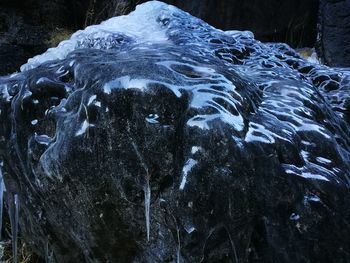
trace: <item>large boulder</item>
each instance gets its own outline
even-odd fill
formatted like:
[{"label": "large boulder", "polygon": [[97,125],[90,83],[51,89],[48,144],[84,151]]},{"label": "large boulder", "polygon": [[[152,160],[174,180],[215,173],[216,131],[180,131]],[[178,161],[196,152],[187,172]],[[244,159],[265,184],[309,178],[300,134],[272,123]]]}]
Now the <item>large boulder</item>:
[{"label": "large boulder", "polygon": [[320,5],[317,43],[318,53],[324,63],[331,66],[338,67],[350,67],[350,30],[349,32],[350,24],[350,0],[321,0]]},{"label": "large boulder", "polygon": [[57,262],[338,262],[350,262],[350,193],[349,188],[350,160],[350,73],[307,62],[285,44],[264,44],[254,39],[250,32],[222,32],[174,7],[154,1],[141,5],[130,15],[112,19],[77,33],[54,49],[34,58],[22,67],[23,72],[0,79],[0,156],[7,193],[19,208],[19,222],[22,236],[36,252]]}]

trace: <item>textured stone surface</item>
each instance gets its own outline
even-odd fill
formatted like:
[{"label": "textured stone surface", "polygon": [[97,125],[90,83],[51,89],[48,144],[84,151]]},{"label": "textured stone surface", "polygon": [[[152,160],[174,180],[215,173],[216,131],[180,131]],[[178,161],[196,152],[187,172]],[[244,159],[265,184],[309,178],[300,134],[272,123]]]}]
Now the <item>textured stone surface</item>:
[{"label": "textured stone surface", "polygon": [[327,65],[339,67],[350,67],[350,30],[349,32],[350,24],[350,1],[348,0],[338,1],[322,0],[320,4],[318,32],[319,32],[317,44],[318,46],[318,52],[320,56]]},{"label": "textured stone surface", "polygon": [[[33,69],[8,77],[0,78],[0,156],[3,162],[2,169],[8,194],[18,194],[20,202],[20,224],[23,237],[44,257],[46,246],[57,262],[254,262],[349,262],[350,255],[349,128],[350,113],[349,72],[312,64],[300,58],[294,51],[284,44],[261,44],[248,33],[221,32],[177,9],[156,2],[144,5],[132,16],[125,18],[130,24],[130,31],[122,34],[104,32],[97,36],[88,31],[81,35],[75,50],[60,60],[49,61]],[[154,38],[144,42],[133,33],[131,24],[141,22]],[[150,192],[149,237],[147,241],[148,196]]]}]

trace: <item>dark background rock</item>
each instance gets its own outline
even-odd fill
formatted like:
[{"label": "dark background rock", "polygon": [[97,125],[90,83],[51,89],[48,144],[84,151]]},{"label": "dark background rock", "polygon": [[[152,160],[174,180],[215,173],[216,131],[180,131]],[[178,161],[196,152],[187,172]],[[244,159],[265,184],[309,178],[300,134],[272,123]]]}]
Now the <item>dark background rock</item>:
[{"label": "dark background rock", "polygon": [[[41,53],[51,46],[56,46],[58,41],[51,41],[55,36],[60,34],[60,29],[69,32],[73,32],[88,25],[98,23],[110,17],[127,13],[133,10],[137,4],[146,1],[129,0],[92,0],[88,1],[78,0],[31,0],[25,1],[13,0],[1,0],[0,5],[0,75],[8,74],[18,70],[20,65],[24,64],[28,58]],[[232,1],[197,0],[189,1],[166,0],[165,2],[175,5],[206,21],[216,27],[226,30],[232,29],[237,30],[252,30],[258,39],[263,41],[284,42],[294,47],[313,47],[316,37],[316,25],[318,5],[318,0],[295,0],[281,1],[275,0],[261,1],[257,0],[249,1],[238,0]]]},{"label": "dark background rock", "polygon": [[319,33],[317,43],[318,52],[324,63],[331,66],[344,67],[350,67],[350,0],[321,0],[320,6],[318,30]]},{"label": "dark background rock", "polygon": [[[164,2],[174,5],[190,13],[194,16],[198,17],[217,28],[225,30],[248,30],[253,31],[257,40],[273,42],[283,42],[295,47],[313,47],[316,37],[316,28],[318,5],[318,0],[305,0],[285,1],[271,0],[265,1],[253,0],[249,1],[241,0],[225,0],[221,1],[209,0],[193,0],[189,1],[175,0],[164,0]],[[122,14],[133,9],[136,3],[141,3],[146,1],[103,0],[105,1],[96,2],[96,13],[100,13],[102,17],[95,17],[100,21],[117,14]],[[106,10],[102,14],[101,10]],[[109,6],[112,8],[105,8]]]},{"label": "dark background rock", "polygon": [[81,1],[69,1],[65,0],[47,1],[36,0],[22,1],[15,0],[11,1],[3,0],[0,3],[0,75],[8,74],[19,70],[19,66],[26,62],[28,58],[41,53],[48,49],[52,44],[56,45],[59,43],[52,43],[52,39],[63,29],[73,32],[84,26],[85,8],[85,4]]}]

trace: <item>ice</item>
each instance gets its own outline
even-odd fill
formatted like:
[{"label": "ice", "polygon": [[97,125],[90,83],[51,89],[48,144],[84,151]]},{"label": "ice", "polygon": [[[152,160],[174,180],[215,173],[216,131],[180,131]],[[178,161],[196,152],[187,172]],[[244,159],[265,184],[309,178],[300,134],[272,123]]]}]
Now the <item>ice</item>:
[{"label": "ice", "polygon": [[291,220],[295,221],[300,219],[300,215],[296,214],[297,213],[292,213],[290,217],[290,221]]},{"label": "ice", "polygon": [[8,87],[5,85],[1,86],[0,87],[0,91],[3,99],[5,99],[7,101],[11,101],[12,97],[9,93],[8,91]]},{"label": "ice", "polygon": [[79,136],[84,134],[86,132],[90,125],[88,121],[86,120],[85,119],[81,126],[81,128],[76,132],[75,136]]},{"label": "ice", "polygon": [[146,120],[148,123],[155,124],[159,123],[158,118],[159,118],[158,114],[149,114],[147,118],[146,116]]},{"label": "ice", "polygon": [[5,188],[4,183],[1,167],[0,168],[0,241],[2,237],[1,235],[2,231],[3,215],[3,196]]},{"label": "ice", "polygon": [[322,157],[316,157],[316,160],[320,163],[324,164],[328,164],[332,163],[332,161],[326,158]]},{"label": "ice", "polygon": [[50,245],[48,241],[46,242],[45,251],[45,262],[47,263],[51,263],[55,262],[53,260],[53,252],[50,248]]},{"label": "ice", "polygon": [[196,229],[192,223],[188,222],[186,223],[185,223],[184,227],[185,231],[189,234],[193,233]]},{"label": "ice", "polygon": [[37,143],[44,145],[48,145],[52,142],[52,138],[47,135],[38,135],[36,133],[34,138]]},{"label": "ice", "polygon": [[254,39],[254,33],[250,31],[245,31],[231,30],[227,30],[229,31],[225,31],[225,35],[226,34],[230,36],[243,36],[245,37]]},{"label": "ice", "polygon": [[181,261],[181,247],[180,234],[180,230],[178,226],[179,225],[176,225],[177,235],[177,241],[178,245],[177,250],[177,263],[180,263]]},{"label": "ice", "polygon": [[52,60],[61,59],[65,58],[69,53],[77,48],[79,44],[89,39],[102,39],[107,40],[112,36],[116,34],[122,34],[135,40],[139,43],[164,43],[168,41],[168,38],[165,32],[164,25],[157,20],[161,13],[170,13],[178,9],[176,8],[157,1],[151,1],[137,6],[135,11],[126,16],[121,16],[112,18],[97,25],[90,26],[73,34],[69,40],[62,41],[57,47],[48,49],[45,53],[42,54],[29,59],[27,63],[21,66],[21,71],[25,71],[36,67],[44,62]]},{"label": "ice", "polygon": [[18,227],[19,221],[18,223],[19,217],[19,199],[17,194],[13,194],[15,195],[9,197],[9,214],[11,227],[11,231],[12,247],[13,263],[17,263],[18,261],[17,247],[18,241]]},{"label": "ice", "polygon": [[95,99],[96,101],[97,96],[96,95],[92,95],[89,99],[87,104],[88,106],[92,104],[94,101]]},{"label": "ice", "polygon": [[150,205],[151,193],[149,181],[149,178],[147,178],[146,181],[144,188],[145,208],[145,217],[146,223],[147,239],[149,242],[150,238]]},{"label": "ice", "polygon": [[[308,179],[318,180],[327,181],[328,183],[329,179],[321,175],[314,173],[302,171],[296,171],[291,169],[287,169],[285,170],[287,174],[295,175]],[[293,166],[293,167],[295,166],[291,165],[289,166]]]},{"label": "ice", "polygon": [[32,125],[36,125],[38,122],[38,120],[36,119],[32,120],[31,123]]},{"label": "ice", "polygon": [[319,59],[315,50],[314,50],[311,55],[311,57],[310,55],[307,59],[308,62],[315,64],[321,64],[320,60]]},{"label": "ice", "polygon": [[306,205],[310,202],[321,202],[321,199],[316,195],[311,194],[309,195],[305,195],[304,198],[304,205]]},{"label": "ice", "polygon": [[143,79],[133,79],[129,76],[125,76],[118,78],[107,83],[103,86],[104,93],[109,94],[111,94],[112,90],[115,89],[119,88],[128,89],[132,88],[133,89],[138,89],[142,91],[147,87],[147,84],[149,84],[149,80]]},{"label": "ice", "polygon": [[245,141],[249,142],[253,142],[256,141],[264,143],[271,144],[275,142],[275,137],[278,136],[267,129],[262,125],[257,123],[250,123],[249,125],[249,129],[246,135],[245,140]]},{"label": "ice", "polygon": [[315,174],[308,172],[304,172],[299,175],[301,176],[308,179],[312,179],[321,180],[328,181],[330,180],[325,177],[321,175]]},{"label": "ice", "polygon": [[149,170],[145,161],[135,142],[134,142],[132,138],[130,138],[133,148],[139,160],[140,161],[145,173],[143,178],[145,182],[143,188],[144,192],[144,196],[145,216],[145,220],[147,236],[147,239],[149,242],[150,238],[150,209],[151,197],[150,178],[151,174],[150,176]]},{"label": "ice", "polygon": [[192,168],[199,162],[191,158],[189,159],[188,159],[184,166],[182,170],[182,180],[179,189],[182,190],[184,189],[187,179],[188,174],[192,169]]},{"label": "ice", "polygon": [[193,146],[191,149],[191,154],[196,154],[198,152],[203,151],[203,148],[199,146]]}]

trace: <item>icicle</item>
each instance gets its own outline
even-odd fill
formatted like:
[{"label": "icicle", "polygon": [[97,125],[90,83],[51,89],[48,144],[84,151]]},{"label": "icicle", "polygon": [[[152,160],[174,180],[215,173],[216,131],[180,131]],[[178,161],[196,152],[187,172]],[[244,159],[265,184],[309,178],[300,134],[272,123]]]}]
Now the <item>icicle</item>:
[{"label": "icicle", "polygon": [[177,263],[180,263],[181,261],[181,249],[180,234],[179,228],[176,222],[177,232],[178,245],[177,250]]},{"label": "icicle", "polygon": [[53,261],[53,252],[50,248],[48,239],[46,242],[45,251],[45,262],[48,263],[52,263]]},{"label": "icicle", "polygon": [[2,238],[1,234],[2,232],[3,214],[3,198],[4,188],[4,184],[1,168],[0,169],[0,241]]},{"label": "icicle", "polygon": [[149,242],[150,236],[150,205],[151,193],[149,181],[149,175],[147,175],[147,176],[144,188],[144,192],[145,200],[144,199],[145,207],[145,215],[146,225],[147,235],[147,239]]},{"label": "icicle", "polygon": [[149,170],[136,144],[132,139],[130,136],[130,140],[132,141],[132,145],[137,156],[145,172],[145,183],[143,188],[144,192],[145,214],[146,227],[147,235],[147,239],[149,242],[150,238],[150,207],[151,197],[150,180],[151,174],[150,176]]},{"label": "icicle", "polygon": [[18,229],[19,209],[19,199],[17,194],[14,194],[9,200],[9,212],[11,227],[12,243],[13,263],[17,263],[18,261],[17,249],[18,233]]}]

